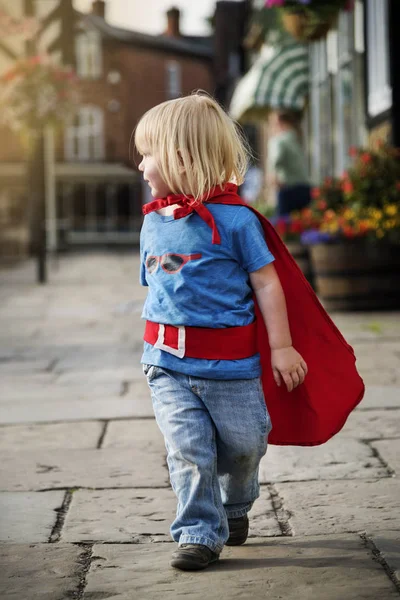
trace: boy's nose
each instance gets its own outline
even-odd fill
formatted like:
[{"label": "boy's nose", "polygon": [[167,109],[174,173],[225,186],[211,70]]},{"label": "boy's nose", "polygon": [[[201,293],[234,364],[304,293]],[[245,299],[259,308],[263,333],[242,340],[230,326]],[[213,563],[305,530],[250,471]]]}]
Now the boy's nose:
[{"label": "boy's nose", "polygon": [[139,171],[144,171],[143,159],[138,166]]}]

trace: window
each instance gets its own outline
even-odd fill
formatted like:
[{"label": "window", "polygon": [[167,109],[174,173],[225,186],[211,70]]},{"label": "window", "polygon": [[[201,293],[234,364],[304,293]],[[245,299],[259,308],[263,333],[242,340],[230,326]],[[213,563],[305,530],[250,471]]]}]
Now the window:
[{"label": "window", "polygon": [[311,131],[310,160],[313,181],[319,182],[326,176],[340,176],[350,163],[349,147],[362,145],[365,140],[365,134],[363,57],[364,45],[362,37],[363,23],[362,4],[357,0],[354,13],[350,11],[340,12],[337,30],[330,31],[326,40],[313,43],[310,50],[311,79],[310,118]]},{"label": "window", "polygon": [[368,80],[368,113],[370,117],[374,117],[389,109],[392,105],[392,91],[390,83],[389,63],[388,30],[388,4],[387,0],[367,0],[367,47],[368,51],[367,58]]},{"label": "window", "polygon": [[349,147],[363,145],[365,129],[364,121],[363,50],[363,42],[361,34],[363,15],[359,13],[360,3],[357,1],[354,13],[349,11],[340,13],[337,37],[337,61],[338,67],[335,77],[335,92],[336,124],[337,134],[335,158],[336,168],[336,175],[341,175],[351,162]]},{"label": "window", "polygon": [[181,67],[179,63],[175,61],[168,61],[166,65],[167,85],[167,99],[173,99],[179,97],[181,94]]},{"label": "window", "polygon": [[310,121],[311,127],[311,138],[310,149],[311,169],[312,179],[317,182],[322,178],[331,175],[332,163],[332,129],[331,106],[331,83],[327,65],[327,49],[326,40],[312,43],[310,53],[311,77],[311,89],[310,93],[311,97],[311,117]]},{"label": "window", "polygon": [[66,127],[65,134],[65,159],[68,161],[83,160],[99,161],[104,159],[104,122],[103,113],[100,108],[93,106],[85,106],[80,108],[78,113],[74,118],[72,123]]},{"label": "window", "polygon": [[102,55],[101,38],[99,33],[95,31],[85,31],[77,35],[75,39],[76,55],[77,73],[79,77],[87,79],[96,79],[102,77]]}]

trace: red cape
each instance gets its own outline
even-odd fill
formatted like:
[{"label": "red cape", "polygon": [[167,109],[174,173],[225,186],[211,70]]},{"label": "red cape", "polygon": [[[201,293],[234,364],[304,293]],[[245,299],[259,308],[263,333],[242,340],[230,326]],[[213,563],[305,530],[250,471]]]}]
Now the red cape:
[{"label": "red cape", "polygon": [[346,341],[321,304],[313,290],[272,225],[265,217],[235,194],[228,193],[209,199],[209,203],[234,204],[246,206],[256,214],[260,221],[264,230],[267,244],[275,259],[274,264],[285,294],[290,329],[294,347],[302,356],[308,365],[308,373],[303,384],[289,393],[283,383],[279,388],[272,377],[271,356],[267,333],[261,313],[256,303],[259,352],[261,356],[263,389],[273,428],[268,438],[269,443],[277,445],[289,445],[310,446],[322,444],[340,431],[350,413],[362,399],[365,391],[364,384],[356,369],[354,351]]},{"label": "red cape", "polygon": [[211,227],[213,243],[220,243],[220,238],[214,218],[204,204],[214,203],[246,206],[257,215],[265,233],[266,242],[275,258],[274,264],[285,294],[289,323],[293,345],[307,363],[308,373],[303,384],[289,393],[283,383],[279,388],[273,378],[268,336],[260,310],[256,302],[257,331],[259,352],[261,356],[263,389],[273,428],[268,438],[269,444],[310,446],[322,444],[340,431],[350,413],[362,399],[364,394],[364,384],[356,369],[354,351],[344,338],[322,306],[313,290],[272,225],[266,218],[237,195],[237,186],[230,183],[223,188],[214,188],[208,198],[204,198],[204,203],[192,200],[184,195],[171,195],[143,206],[143,214],[177,203],[181,207],[174,211],[174,218],[180,218],[194,211]]}]

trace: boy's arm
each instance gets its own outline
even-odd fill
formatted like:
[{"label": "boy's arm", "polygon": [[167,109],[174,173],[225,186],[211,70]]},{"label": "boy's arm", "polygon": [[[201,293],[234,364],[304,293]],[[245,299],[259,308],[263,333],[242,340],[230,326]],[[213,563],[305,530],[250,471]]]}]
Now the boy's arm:
[{"label": "boy's arm", "polygon": [[258,302],[267,329],[271,351],[271,362],[274,379],[279,387],[282,378],[289,392],[303,382],[307,372],[307,365],[301,356],[293,347],[288,320],[284,293],[274,266],[271,263],[250,274],[250,281]]}]

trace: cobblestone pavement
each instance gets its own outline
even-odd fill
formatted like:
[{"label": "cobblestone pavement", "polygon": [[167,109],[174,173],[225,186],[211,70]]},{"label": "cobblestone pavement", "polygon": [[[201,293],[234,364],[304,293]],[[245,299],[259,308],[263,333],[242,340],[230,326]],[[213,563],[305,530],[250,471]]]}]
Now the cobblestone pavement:
[{"label": "cobblestone pavement", "polygon": [[51,269],[49,285],[37,286],[32,263],[0,272],[0,473],[0,600],[59,600],[64,599],[103,600],[140,600],[217,597],[243,599],[389,600],[400,596],[400,314],[340,314],[332,316],[357,353],[359,369],[367,385],[366,398],[352,414],[342,432],[326,444],[316,448],[270,447],[260,469],[262,493],[251,514],[251,535],[246,546],[224,549],[220,562],[201,573],[184,573],[171,569],[168,564],[173,545],[168,531],[176,503],[169,485],[163,441],[154,420],[146,384],[140,366],[142,324],[139,313],[146,292],[138,284],[138,255],[105,252],[63,256]]}]

